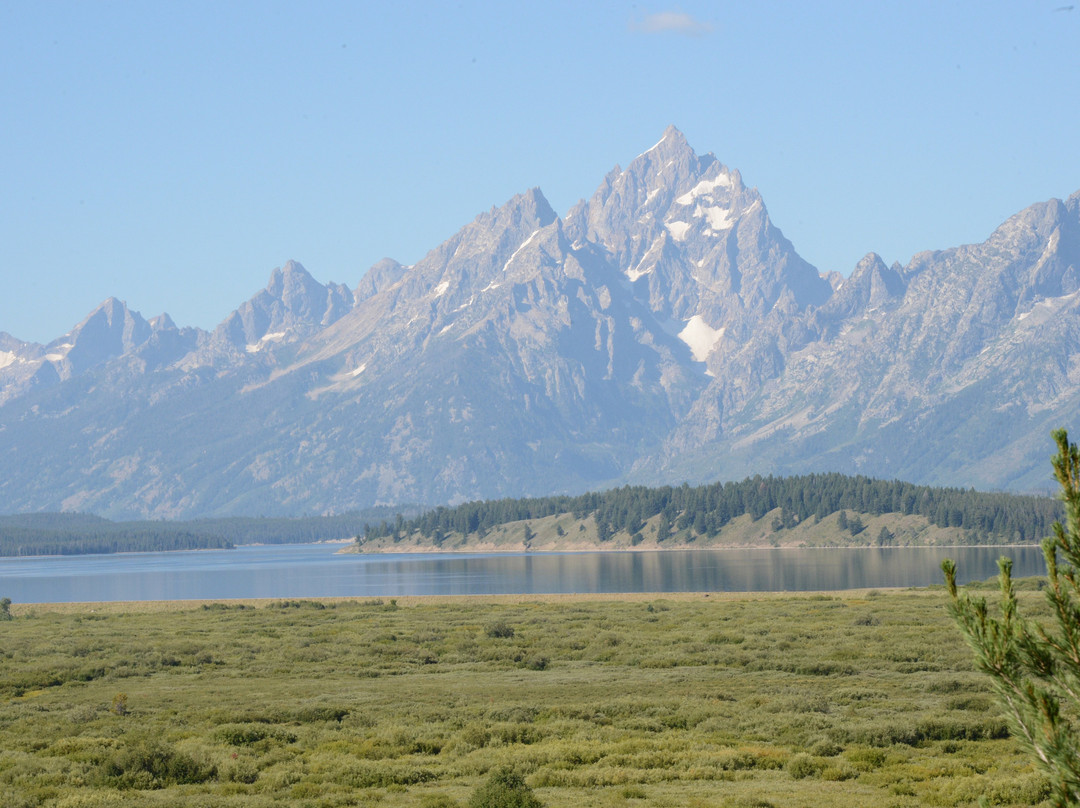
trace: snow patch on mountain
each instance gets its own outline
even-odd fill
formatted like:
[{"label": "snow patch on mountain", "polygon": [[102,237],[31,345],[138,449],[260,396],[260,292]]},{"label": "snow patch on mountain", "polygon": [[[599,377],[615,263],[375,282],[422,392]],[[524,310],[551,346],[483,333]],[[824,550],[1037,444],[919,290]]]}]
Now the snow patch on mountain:
[{"label": "snow patch on mountain", "polygon": [[709,195],[718,188],[729,188],[731,185],[731,177],[726,173],[722,173],[712,180],[703,180],[696,185],[692,189],[675,200],[676,204],[683,206],[689,206],[699,197]]},{"label": "snow patch on mountain", "polygon": [[287,336],[285,331],[271,332],[263,335],[258,342],[245,344],[245,351],[250,354],[256,353],[269,343],[279,343]]},{"label": "snow patch on mountain", "polygon": [[442,281],[435,287],[434,292],[434,297],[438,298],[444,295],[449,288],[450,285],[448,281]]},{"label": "snow patch on mountain", "polygon": [[72,347],[73,347],[73,343],[67,342],[61,344],[52,346],[54,349],[52,352],[45,354],[45,359],[52,362],[58,362],[64,360]]},{"label": "snow patch on mountain", "polygon": [[650,273],[656,268],[657,260],[653,259],[650,265],[645,266],[663,244],[663,235],[660,236],[652,244],[635,267],[626,269],[624,273],[631,283],[633,283],[643,276]]},{"label": "snow patch on mountain", "polygon": [[510,257],[504,265],[502,271],[506,272],[519,253],[528,245],[539,232],[538,228],[512,253]]},{"label": "snow patch on mountain", "polygon": [[1028,318],[1032,314],[1038,311],[1043,312],[1051,312],[1073,300],[1080,296],[1080,291],[1056,297],[1045,298],[1036,302],[1030,310],[1023,312],[1016,316],[1016,321],[1022,321]]},{"label": "snow patch on mountain", "polygon": [[665,223],[665,227],[676,241],[684,241],[687,236],[687,232],[691,226],[689,223],[681,221],[673,221]]},{"label": "snow patch on mountain", "polygon": [[6,351],[0,351],[0,368],[3,368],[13,364],[17,361],[18,357],[14,352]]},{"label": "snow patch on mountain", "polygon": [[734,221],[731,217],[728,209],[717,207],[708,207],[704,208],[699,204],[694,212],[694,216],[698,218],[704,217],[707,221],[710,229],[713,231],[720,231],[729,229],[734,225]]},{"label": "snow patch on mountain", "polygon": [[701,315],[694,315],[686,323],[685,327],[679,332],[678,336],[690,349],[695,360],[703,363],[724,334],[725,328],[714,329],[706,323]]}]

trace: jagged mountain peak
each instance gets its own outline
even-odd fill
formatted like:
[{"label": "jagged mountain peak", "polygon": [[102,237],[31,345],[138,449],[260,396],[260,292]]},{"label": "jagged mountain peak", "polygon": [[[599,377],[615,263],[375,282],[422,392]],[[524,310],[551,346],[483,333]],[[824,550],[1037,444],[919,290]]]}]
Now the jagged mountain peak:
[{"label": "jagged mountain peak", "polygon": [[72,331],[49,344],[46,358],[55,363],[61,378],[77,375],[109,359],[129,352],[145,342],[154,330],[138,312],[129,309],[126,303],[114,297],[109,297],[88,314]]},{"label": "jagged mountain peak", "polygon": [[1061,227],[1069,215],[1067,204],[1061,200],[1055,198],[1031,205],[1015,214],[995,229],[987,242],[1007,245],[1015,242],[1017,237],[1025,238],[1032,242],[1039,242],[1051,236],[1054,231]]},{"label": "jagged mountain peak", "polygon": [[515,250],[542,229],[560,220],[538,187],[512,197],[504,204],[479,215],[470,223],[418,261],[402,278],[401,292],[413,297],[427,294],[445,282],[454,287],[468,288],[472,283],[482,281],[486,284],[494,275],[501,271]]},{"label": "jagged mountain peak", "polygon": [[848,278],[840,282],[825,307],[826,313],[832,317],[842,316],[848,317],[871,308],[882,306],[902,298],[906,288],[902,270],[896,263],[891,267],[887,265],[879,254],[871,251],[860,260]]},{"label": "jagged mountain peak", "polygon": [[357,288],[355,308],[308,343],[290,366],[292,370],[333,357],[331,364],[341,364],[340,370],[329,377],[327,389],[352,389],[373,377],[386,367],[386,355],[398,356],[407,344],[425,344],[456,329],[455,334],[486,318],[486,310],[505,290],[528,274],[534,258],[529,249],[530,242],[546,243],[548,231],[561,231],[561,222],[539,188],[532,188],[483,213],[408,268],[388,258],[373,266]]},{"label": "jagged mountain peak", "polygon": [[[575,242],[591,241],[610,251],[616,262],[628,268],[636,265],[666,229],[675,240],[682,241],[690,224],[666,227],[674,215],[698,212],[699,218],[707,221],[710,233],[728,227],[731,198],[745,191],[738,173],[731,174],[712,154],[699,157],[676,128],[669,127],[661,141],[635,158],[625,170],[617,166],[605,178],[591,197],[577,204],[567,213],[566,224],[568,236]],[[692,205],[690,212],[681,210],[684,205]]]},{"label": "jagged mountain peak", "polygon": [[633,159],[624,171],[618,165],[607,175],[588,203],[589,209],[620,207],[663,209],[670,205],[675,195],[688,191],[692,185],[705,178],[706,173],[711,171],[709,179],[727,171],[712,154],[697,155],[680,131],[670,126],[659,142]]},{"label": "jagged mountain peak", "polygon": [[627,170],[650,160],[666,160],[693,159],[697,156],[682,132],[673,125],[669,125],[665,130],[660,140],[633,160]]},{"label": "jagged mountain peak", "polygon": [[112,295],[101,302],[70,332],[60,339],[65,338],[83,329],[93,321],[102,321],[111,324],[118,318],[124,318],[129,312],[127,304]]},{"label": "jagged mountain peak", "polygon": [[524,226],[532,226],[534,230],[545,226],[559,218],[538,186],[516,195],[501,206],[493,206],[488,213],[479,215],[473,224],[483,227],[496,226],[511,226],[519,223]]},{"label": "jagged mountain peak", "polygon": [[1070,215],[1074,216],[1080,213],[1080,191],[1077,191],[1069,196],[1065,201],[1065,208],[1069,211]]},{"label": "jagged mountain peak", "polygon": [[220,347],[228,345],[247,353],[258,353],[271,344],[298,341],[333,323],[352,308],[354,301],[353,292],[343,285],[332,282],[324,285],[318,281],[298,262],[289,259],[283,266],[272,271],[267,286],[229,315],[215,330],[214,344]]},{"label": "jagged mountain peak", "polygon": [[620,176],[628,175],[636,177],[643,186],[653,191],[682,186],[678,191],[685,192],[687,182],[713,181],[718,180],[717,184],[730,185],[736,190],[743,190],[741,175],[722,164],[712,152],[698,154],[689,143],[681,131],[672,125],[666,129],[662,138],[652,147],[639,155],[622,172],[617,168],[607,176],[613,183],[618,181]]},{"label": "jagged mountain peak", "polygon": [[122,333],[140,329],[148,325],[139,313],[129,309],[126,303],[114,297],[109,297],[96,307],[70,332],[57,340],[69,340],[76,339],[84,334],[104,328],[112,330],[118,330]]},{"label": "jagged mountain peak", "polygon": [[299,263],[290,259],[281,267],[273,270],[265,292],[271,298],[280,302],[286,311],[297,316],[319,322],[325,310],[327,286],[318,281]]},{"label": "jagged mountain peak", "polygon": [[13,340],[0,342],[0,404],[29,390],[49,387],[98,367],[112,360],[135,352],[151,338],[154,328],[136,311],[129,309],[126,303],[110,296],[97,306],[70,331],[45,346]]},{"label": "jagged mountain peak", "polygon": [[6,332],[0,331],[0,350],[12,352],[23,349],[31,344],[17,338]]},{"label": "jagged mountain peak", "polygon": [[288,259],[284,265],[273,269],[265,291],[276,297],[281,297],[285,292],[287,286],[294,287],[298,284],[308,285],[312,283],[319,284],[302,265],[293,259]]},{"label": "jagged mountain peak", "polygon": [[178,328],[170,315],[166,313],[161,314],[151,318],[148,322],[151,327],[154,331],[167,330],[173,330]]},{"label": "jagged mountain peak", "polygon": [[399,262],[391,258],[384,258],[377,262],[365,272],[357,286],[353,291],[354,305],[358,305],[399,281],[408,270]]},{"label": "jagged mountain peak", "polygon": [[[670,126],[658,143],[635,158],[625,170],[612,170],[589,200],[580,203],[567,214],[566,231],[575,244],[594,243],[608,252],[611,260],[658,315],[685,325],[706,324],[712,333],[742,340],[758,320],[785,299],[798,309],[821,304],[832,294],[831,284],[799,256],[771,221],[758,190],[746,187],[739,172],[728,168],[711,153],[699,157],[678,130]],[[719,345],[718,335],[709,345]]]}]

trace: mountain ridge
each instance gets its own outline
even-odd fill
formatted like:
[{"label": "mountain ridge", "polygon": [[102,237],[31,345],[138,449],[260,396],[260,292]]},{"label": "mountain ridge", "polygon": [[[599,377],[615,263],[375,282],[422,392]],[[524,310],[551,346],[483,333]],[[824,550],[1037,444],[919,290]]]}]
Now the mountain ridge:
[{"label": "mountain ridge", "polygon": [[67,334],[44,346],[0,335],[0,510],[85,509],[113,517],[185,517],[242,513],[328,513],[402,501],[438,503],[580,491],[605,485],[734,479],[758,472],[841,471],[927,483],[1036,490],[1045,487],[1045,435],[1079,412],[1080,323],[1080,194],[1032,205],[1004,221],[984,243],[916,254],[904,267],[869,253],[847,278],[822,274],[801,258],[770,218],[761,195],[710,153],[698,156],[673,126],[657,144],[605,178],[561,219],[536,187],[484,212],[410,267],[384,258],[353,286],[319,282],[292,259],[273,271],[267,284],[210,331],[178,327],[166,313],[148,320],[111,297]]}]

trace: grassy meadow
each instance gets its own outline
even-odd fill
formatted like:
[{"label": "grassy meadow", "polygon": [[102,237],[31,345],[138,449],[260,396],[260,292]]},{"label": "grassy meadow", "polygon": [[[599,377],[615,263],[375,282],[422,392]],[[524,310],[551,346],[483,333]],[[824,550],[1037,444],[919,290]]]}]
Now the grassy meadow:
[{"label": "grassy meadow", "polygon": [[[827,594],[428,599],[12,606],[13,620],[0,623],[0,804],[9,808],[123,806],[368,806],[463,807],[493,769],[513,765],[547,807],[768,806],[974,806],[983,795],[990,805],[1036,805],[1047,796],[1046,784],[1006,732],[987,687],[947,613],[944,590]],[[1022,607],[1031,615],[1042,599],[1030,590]]]}]

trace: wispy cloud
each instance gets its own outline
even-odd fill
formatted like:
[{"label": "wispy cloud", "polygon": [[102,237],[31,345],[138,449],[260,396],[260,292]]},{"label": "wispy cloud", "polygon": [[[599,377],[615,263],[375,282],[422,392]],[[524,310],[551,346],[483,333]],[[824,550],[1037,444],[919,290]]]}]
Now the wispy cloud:
[{"label": "wispy cloud", "polygon": [[713,30],[712,24],[695,18],[689,14],[673,11],[666,11],[647,15],[643,18],[638,20],[631,20],[630,29],[645,33],[671,33],[696,37],[706,35]]}]

